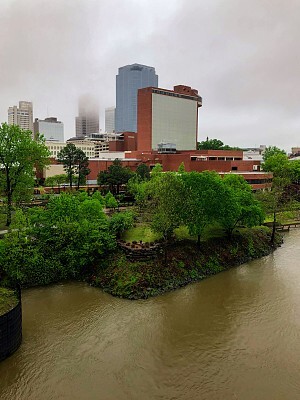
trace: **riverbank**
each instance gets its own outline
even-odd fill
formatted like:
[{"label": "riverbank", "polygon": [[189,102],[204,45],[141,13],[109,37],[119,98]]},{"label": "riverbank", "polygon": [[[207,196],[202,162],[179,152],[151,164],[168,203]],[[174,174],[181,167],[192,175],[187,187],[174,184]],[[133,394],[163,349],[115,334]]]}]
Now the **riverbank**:
[{"label": "riverbank", "polygon": [[17,295],[15,291],[11,289],[0,287],[0,316],[4,315],[6,313],[11,310],[18,304],[19,300]]},{"label": "riverbank", "polygon": [[234,234],[230,240],[224,237],[211,239],[201,244],[200,251],[194,241],[180,241],[170,244],[152,259],[143,261],[131,261],[121,249],[109,258],[105,266],[98,267],[89,281],[90,283],[117,297],[132,299],[144,299],[161,294],[200,280],[242,264],[250,260],[266,256],[279,246],[282,241],[281,235],[277,234],[274,245],[270,244],[271,231],[265,227],[259,227],[250,229],[241,229],[239,233]]}]

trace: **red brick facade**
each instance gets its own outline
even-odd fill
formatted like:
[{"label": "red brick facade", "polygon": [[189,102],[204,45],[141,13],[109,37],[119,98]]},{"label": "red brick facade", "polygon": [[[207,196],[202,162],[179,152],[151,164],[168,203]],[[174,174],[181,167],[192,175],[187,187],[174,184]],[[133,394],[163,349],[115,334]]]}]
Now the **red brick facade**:
[{"label": "red brick facade", "polygon": [[152,88],[150,87],[148,88],[140,89],[138,90],[137,121],[137,129],[138,133],[137,140],[137,151],[151,151],[152,147]]}]

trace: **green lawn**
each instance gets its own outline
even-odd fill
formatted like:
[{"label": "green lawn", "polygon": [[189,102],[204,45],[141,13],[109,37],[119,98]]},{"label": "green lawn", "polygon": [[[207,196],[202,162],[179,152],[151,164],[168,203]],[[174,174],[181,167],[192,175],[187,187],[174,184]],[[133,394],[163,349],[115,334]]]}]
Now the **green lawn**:
[{"label": "green lawn", "polygon": [[18,300],[17,296],[14,291],[14,290],[9,289],[0,287],[0,315],[2,315],[4,314],[13,308],[18,304]]},{"label": "green lawn", "polygon": [[144,242],[153,242],[159,239],[160,237],[159,235],[152,231],[148,224],[144,223],[140,223],[142,224],[138,224],[134,227],[125,232],[122,236],[122,239],[128,242],[137,241],[137,242],[142,240]]},{"label": "green lawn", "polygon": [[[134,227],[125,232],[122,236],[122,239],[128,242],[137,241],[149,242],[153,242],[161,238],[161,236],[151,230],[149,224],[145,223],[139,223]],[[209,225],[205,230],[203,234],[202,240],[207,240],[214,237],[220,237],[224,236],[224,231],[217,225]],[[177,240],[197,240],[197,236],[192,236],[190,235],[186,226],[180,226],[173,231]]]},{"label": "green lawn", "polygon": [[[278,212],[276,216],[277,221],[281,223],[287,223],[292,222],[299,219],[299,211],[297,210],[293,211],[288,211]],[[273,215],[267,215],[265,219],[265,222],[273,222]]]}]

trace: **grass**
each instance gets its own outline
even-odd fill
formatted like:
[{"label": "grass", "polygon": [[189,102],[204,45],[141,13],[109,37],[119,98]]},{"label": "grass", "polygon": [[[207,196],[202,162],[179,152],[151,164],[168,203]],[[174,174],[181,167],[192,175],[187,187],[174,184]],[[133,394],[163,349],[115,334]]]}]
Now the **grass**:
[{"label": "grass", "polygon": [[[278,212],[276,216],[277,221],[281,223],[287,223],[292,222],[295,220],[299,219],[300,215],[299,214],[299,210],[292,210],[290,211],[286,211]],[[265,222],[273,222],[273,215],[267,215],[265,219]]]},{"label": "grass", "polygon": [[[153,242],[160,239],[161,237],[160,235],[152,231],[148,223],[143,222],[138,224],[134,227],[130,229],[123,234],[122,239],[128,242],[137,241],[149,242]],[[204,232],[201,239],[203,241],[213,238],[220,237],[224,237],[224,231],[219,225],[213,224],[207,227]],[[190,236],[187,226],[180,226],[173,231],[177,240],[197,240],[197,236]]]},{"label": "grass", "polygon": [[13,308],[18,304],[18,298],[14,290],[9,289],[0,287],[0,315],[2,315],[9,311]]},{"label": "grass", "polygon": [[142,224],[138,224],[134,227],[128,230],[123,234],[122,239],[128,242],[137,241],[137,242],[141,240],[144,242],[153,242],[161,238],[160,237],[157,233],[156,233],[152,231],[149,225],[145,223],[140,223]]}]

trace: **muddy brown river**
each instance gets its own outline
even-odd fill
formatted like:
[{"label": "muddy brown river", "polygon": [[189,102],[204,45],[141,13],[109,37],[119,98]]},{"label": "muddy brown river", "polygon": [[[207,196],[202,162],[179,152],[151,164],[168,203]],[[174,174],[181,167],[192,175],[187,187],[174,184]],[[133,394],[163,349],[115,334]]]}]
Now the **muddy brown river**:
[{"label": "muddy brown river", "polygon": [[295,230],[285,235],[285,243],[273,254],[168,294],[148,300],[130,301],[114,298],[98,289],[79,283],[70,283],[23,291],[23,343],[15,354],[0,364],[0,400],[95,400],[157,400],[190,399],[229,400],[300,400],[300,230]]}]

